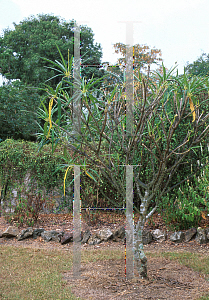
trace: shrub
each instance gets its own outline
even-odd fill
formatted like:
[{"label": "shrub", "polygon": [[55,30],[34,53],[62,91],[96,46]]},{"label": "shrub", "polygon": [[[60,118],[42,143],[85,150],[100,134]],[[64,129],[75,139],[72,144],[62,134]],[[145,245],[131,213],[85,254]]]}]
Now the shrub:
[{"label": "shrub", "polygon": [[159,209],[166,223],[171,225],[177,229],[187,229],[194,226],[197,226],[199,222],[202,218],[205,218],[205,214],[209,211],[209,168],[207,165],[201,176],[197,177],[195,176],[192,181],[188,181],[180,186],[175,193],[162,197],[162,200],[159,205]]}]

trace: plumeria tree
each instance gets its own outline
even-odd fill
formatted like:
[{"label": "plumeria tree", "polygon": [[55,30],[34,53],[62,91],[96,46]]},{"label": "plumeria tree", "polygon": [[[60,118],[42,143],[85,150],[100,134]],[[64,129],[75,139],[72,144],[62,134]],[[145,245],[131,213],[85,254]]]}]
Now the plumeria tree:
[{"label": "plumeria tree", "polygon": [[[162,57],[162,53],[160,49],[155,49],[157,48],[150,49],[150,47],[146,45],[143,45],[137,44],[133,46],[133,50],[134,64],[135,69],[139,68],[142,69],[147,69],[149,65],[154,64],[160,64],[158,63],[162,61],[161,55]],[[117,62],[125,68],[126,62],[126,54],[127,48],[126,50],[126,45],[122,43],[117,43],[113,45],[113,46],[115,50],[115,53],[119,54],[119,52],[122,56],[122,58],[119,58]]]},{"label": "plumeria tree", "polygon": [[[200,94],[208,91],[209,85],[207,78],[188,78],[186,74],[179,76],[174,69],[167,71],[163,65],[163,74],[149,72],[145,75],[139,72],[134,78],[140,88],[140,94],[135,93],[132,114],[132,133],[128,134],[127,123],[127,101],[124,95],[125,88],[123,82],[117,82],[111,92],[99,90],[102,94],[100,98],[95,97],[95,87],[96,83],[93,79],[88,82],[83,77],[79,89],[80,96],[79,107],[80,114],[75,123],[75,101],[72,91],[76,87],[71,80],[72,59],[67,66],[62,56],[62,63],[53,63],[53,68],[63,72],[63,78],[55,90],[47,86],[47,95],[50,101],[47,108],[43,102],[43,109],[39,109],[39,117],[46,121],[39,135],[41,146],[45,143],[51,143],[53,152],[57,144],[63,145],[64,153],[68,150],[79,155],[65,157],[68,164],[72,165],[80,159],[81,164],[85,164],[85,171],[98,185],[102,175],[117,192],[119,196],[117,200],[109,199],[118,206],[122,205],[126,196],[125,170],[120,165],[132,165],[134,176],[134,195],[138,206],[139,218],[134,225],[134,241],[133,251],[137,269],[140,277],[147,277],[147,260],[143,249],[142,234],[145,223],[156,210],[162,195],[166,193],[170,184],[177,173],[180,166],[191,159],[191,155],[203,140],[207,139],[209,128],[208,121],[209,117],[208,106],[204,105],[209,99],[198,101]],[[74,126],[79,122],[81,126]],[[101,83],[103,79],[99,79]]]}]

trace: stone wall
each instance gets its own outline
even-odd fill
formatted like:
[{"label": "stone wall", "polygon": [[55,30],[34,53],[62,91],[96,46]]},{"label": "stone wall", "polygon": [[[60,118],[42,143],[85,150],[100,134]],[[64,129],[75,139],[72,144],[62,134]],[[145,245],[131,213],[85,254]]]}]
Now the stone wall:
[{"label": "stone wall", "polygon": [[16,205],[23,199],[27,201],[27,203],[33,207],[36,205],[41,205],[41,212],[46,213],[57,213],[67,211],[72,207],[73,196],[73,192],[71,186],[66,186],[65,195],[66,195],[64,198],[63,181],[59,183],[59,186],[56,186],[47,191],[45,187],[39,187],[37,181],[31,178],[30,172],[27,172],[24,179],[19,180],[15,180],[8,186],[0,186],[0,207],[2,213],[10,213],[14,212]]}]

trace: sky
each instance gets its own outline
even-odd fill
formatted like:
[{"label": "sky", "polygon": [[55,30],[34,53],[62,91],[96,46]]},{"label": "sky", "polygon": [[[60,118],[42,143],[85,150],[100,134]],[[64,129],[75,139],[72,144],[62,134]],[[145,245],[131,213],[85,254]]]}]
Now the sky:
[{"label": "sky", "polygon": [[[127,25],[126,21],[134,21],[133,26],[133,32],[128,31],[133,38],[133,44],[147,45],[151,48],[161,49],[164,65],[169,69],[177,63],[179,72],[181,75],[187,62],[191,63],[201,56],[202,53],[209,53],[209,40],[208,36],[209,20],[209,0],[120,0],[18,0],[0,0],[0,34],[3,35],[3,29],[8,27],[14,30],[13,21],[17,24],[32,15],[43,14],[51,14],[59,16],[67,21],[74,20],[83,25],[86,25],[93,30],[95,42],[100,43],[103,50],[103,62],[107,61],[113,64],[117,62],[118,55],[114,53],[113,44],[120,42],[126,44],[127,39],[126,35]],[[0,84],[3,82],[0,77]]]}]

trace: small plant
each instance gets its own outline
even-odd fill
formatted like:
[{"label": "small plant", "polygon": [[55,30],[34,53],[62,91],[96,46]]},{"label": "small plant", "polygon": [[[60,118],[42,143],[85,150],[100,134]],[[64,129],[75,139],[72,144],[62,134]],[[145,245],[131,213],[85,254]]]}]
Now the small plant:
[{"label": "small plant", "polygon": [[98,211],[92,211],[90,223],[93,225],[95,225],[99,223],[100,217],[100,212]]},{"label": "small plant", "polygon": [[100,212],[99,212],[95,210],[91,210],[90,208],[86,208],[83,212],[82,216],[83,216],[85,221],[86,221],[89,226],[98,224],[100,219]]},{"label": "small plant", "polygon": [[155,223],[153,219],[153,214],[149,220],[148,219],[148,224],[152,226],[155,226]]},{"label": "small plant", "polygon": [[41,194],[39,192],[37,195],[33,196],[29,194],[23,195],[19,192],[18,197],[18,199],[14,212],[7,215],[6,218],[9,223],[12,223],[17,222],[21,226],[25,224],[29,226],[33,226],[36,221],[38,220],[39,214],[42,209],[43,204],[45,199],[41,198]]}]

